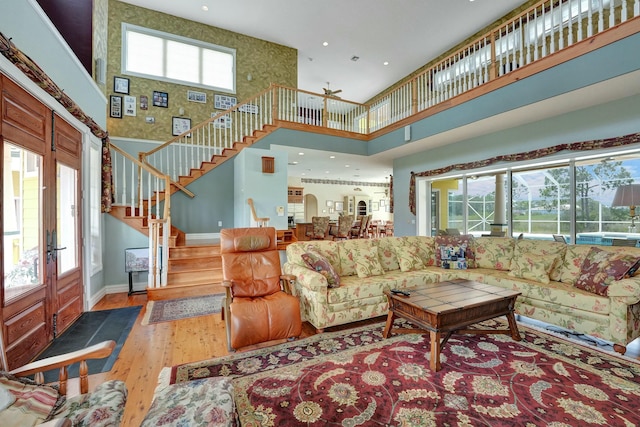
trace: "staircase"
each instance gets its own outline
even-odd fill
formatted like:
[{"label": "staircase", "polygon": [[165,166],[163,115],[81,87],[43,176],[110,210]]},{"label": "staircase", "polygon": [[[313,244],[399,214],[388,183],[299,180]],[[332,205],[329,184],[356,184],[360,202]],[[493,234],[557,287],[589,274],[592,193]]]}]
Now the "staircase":
[{"label": "staircase", "polygon": [[221,284],[222,276],[220,249],[219,244],[188,244],[169,248],[168,273],[167,286],[158,288],[148,288],[148,300],[172,299],[190,296],[197,296],[208,295],[225,292]]}]

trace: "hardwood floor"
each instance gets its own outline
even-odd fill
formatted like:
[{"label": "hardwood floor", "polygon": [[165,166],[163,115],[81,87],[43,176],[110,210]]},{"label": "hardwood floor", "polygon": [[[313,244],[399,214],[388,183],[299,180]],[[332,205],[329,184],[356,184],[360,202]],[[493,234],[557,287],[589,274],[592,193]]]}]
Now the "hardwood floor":
[{"label": "hardwood floor", "polygon": [[[227,347],[224,323],[219,313],[195,318],[147,325],[140,325],[146,311],[147,295],[129,295],[123,294],[109,294],[93,307],[93,311],[140,305],[143,307],[130,334],[122,348],[118,358],[110,372],[90,376],[90,390],[105,380],[117,379],[125,382],[129,392],[122,426],[139,426],[150,406],[158,376],[162,368],[188,362],[196,361],[229,354]],[[308,336],[316,333],[310,325],[304,324],[302,336]]]},{"label": "hardwood floor", "polygon": [[[129,391],[122,427],[139,426],[151,403],[158,376],[163,367],[221,356],[228,355],[224,323],[220,314],[216,314],[181,320],[148,325],[140,325],[146,311],[147,295],[128,295],[123,293],[106,295],[92,310],[100,310],[139,305],[143,307],[129,336],[125,343],[113,368],[110,372],[90,376],[90,390],[104,380],[117,379],[125,382]],[[627,347],[627,356],[640,359],[640,338]],[[331,331],[358,326],[375,321],[381,321],[385,318],[379,318],[330,329]],[[303,326],[302,337],[313,335],[316,331],[306,322]]]}]

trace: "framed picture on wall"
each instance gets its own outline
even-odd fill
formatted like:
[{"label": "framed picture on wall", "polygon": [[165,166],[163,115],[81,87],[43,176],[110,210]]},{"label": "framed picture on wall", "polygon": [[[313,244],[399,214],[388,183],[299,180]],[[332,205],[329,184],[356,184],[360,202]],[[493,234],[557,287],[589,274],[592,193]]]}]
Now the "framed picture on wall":
[{"label": "framed picture on wall", "polygon": [[[172,117],[172,135],[176,136],[181,134],[187,131],[191,128],[191,118],[176,117]],[[191,134],[190,133],[185,136],[190,138]]]},{"label": "framed picture on wall", "polygon": [[334,205],[335,207],[335,211],[339,212],[343,211],[343,202],[339,201],[336,201]]},{"label": "framed picture on wall", "polygon": [[115,118],[122,118],[123,114],[122,113],[122,97],[120,96],[111,95],[110,98],[110,117]]},{"label": "framed picture on wall", "polygon": [[371,202],[371,210],[374,211],[378,211],[379,209],[379,203],[374,201],[375,202]]},{"label": "framed picture on wall", "polygon": [[168,108],[168,93],[164,92],[157,91],[153,91],[153,100],[152,98],[153,103],[152,105],[157,107]]},{"label": "framed picture on wall", "polygon": [[130,82],[128,78],[118,77],[119,76],[114,76],[114,92],[119,93],[125,94],[129,94],[129,82]]}]

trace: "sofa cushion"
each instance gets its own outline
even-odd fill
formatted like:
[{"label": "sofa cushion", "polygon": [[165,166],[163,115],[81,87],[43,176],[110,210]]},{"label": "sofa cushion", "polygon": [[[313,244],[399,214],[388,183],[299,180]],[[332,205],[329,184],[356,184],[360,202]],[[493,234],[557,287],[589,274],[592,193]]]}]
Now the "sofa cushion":
[{"label": "sofa cushion", "polygon": [[[517,301],[531,300],[538,301],[532,305],[543,306],[549,308],[554,307],[553,310],[565,310],[569,312],[576,310],[583,312],[579,317],[584,317],[588,312],[598,313],[597,317],[607,315],[611,312],[611,303],[610,298],[602,296],[576,288],[566,283],[551,281],[546,285],[534,280],[513,277],[507,272],[492,271],[492,273],[486,274],[483,283],[521,292],[522,295],[518,297]],[[526,312],[518,312],[526,317],[531,314]]]},{"label": "sofa cushion", "polygon": [[533,280],[541,283],[548,284],[550,280],[549,274],[553,267],[559,261],[559,255],[551,256],[541,256],[535,253],[520,252],[511,262],[511,269],[508,274],[514,277]]},{"label": "sofa cushion", "polygon": [[17,377],[6,372],[0,370],[0,385],[15,397],[13,404],[0,412],[1,425],[9,427],[16,426],[35,425],[47,421],[52,418],[55,412],[64,402],[65,398],[59,394],[58,388],[36,383],[28,378],[21,377]]},{"label": "sofa cushion", "polygon": [[302,258],[302,254],[306,253],[310,247],[325,257],[331,264],[339,275],[343,275],[340,269],[340,263],[338,245],[339,242],[328,240],[316,240],[314,241],[306,241],[293,243],[288,245],[286,250],[287,262],[297,264],[303,267],[307,267],[307,265]]},{"label": "sofa cushion", "polygon": [[566,243],[544,240],[524,239],[515,241],[515,247],[512,262],[521,256],[520,253],[532,254],[537,257],[555,259],[557,254],[560,262],[556,262],[551,268],[549,275],[550,280],[559,281],[561,276],[564,255],[568,245]]},{"label": "sofa cushion", "polygon": [[128,393],[126,385],[123,381],[117,380],[109,380],[98,385],[92,392],[78,395],[67,399],[65,403],[55,414],[55,418],[63,417],[71,420],[73,426],[107,427],[120,425],[126,403]]},{"label": "sofa cushion", "polygon": [[496,270],[507,271],[511,269],[511,262],[513,257],[515,244],[515,239],[508,237],[480,237],[475,239],[474,249],[476,265],[479,268],[488,268]]},{"label": "sofa cushion", "polygon": [[634,268],[634,273],[640,258],[633,255],[606,251],[596,247],[592,247],[583,262],[580,275],[576,281],[574,287],[595,293],[599,295],[607,296],[608,287],[613,281],[620,280],[629,274],[631,269]]},{"label": "sofa cushion", "polygon": [[560,281],[567,284],[574,285],[580,274],[582,265],[592,246],[588,245],[567,245],[566,251],[563,260],[562,260]]},{"label": "sofa cushion", "polygon": [[395,247],[395,251],[401,271],[404,272],[419,270],[424,269],[425,265],[422,260],[418,254],[418,248],[413,245],[400,245]]},{"label": "sofa cushion", "polygon": [[356,266],[356,270],[358,277],[363,278],[380,275],[384,274],[384,270],[378,258],[378,250],[376,242],[371,242],[371,245],[358,253],[355,259]]},{"label": "sofa cushion", "polygon": [[320,273],[327,279],[328,287],[332,288],[340,286],[340,277],[326,257],[325,257],[313,248],[308,248],[306,253],[300,255],[309,268]]},{"label": "sofa cushion", "polygon": [[473,235],[446,235],[444,236],[436,236],[435,241],[436,266],[441,266],[442,261],[440,247],[445,246],[459,247],[464,246],[465,248],[465,258],[467,262],[467,268],[476,268],[475,257],[473,250]]},{"label": "sofa cushion", "polygon": [[[361,254],[365,254],[369,252],[372,245],[375,240],[373,239],[351,239],[349,240],[345,240],[338,242],[338,254],[340,265],[340,276],[342,277],[346,276],[357,275],[356,260],[361,257]],[[373,246],[377,249],[377,246]]]},{"label": "sofa cushion", "polygon": [[420,258],[425,266],[432,266],[436,265],[436,253],[435,238],[428,236],[406,236],[398,238],[396,245],[409,245],[416,248],[416,253]]},{"label": "sofa cushion", "polygon": [[385,271],[390,271],[399,270],[400,266],[399,266],[395,250],[396,242],[399,238],[397,237],[387,236],[378,239],[378,254],[380,262],[383,267]]},{"label": "sofa cushion", "polygon": [[233,387],[230,379],[225,377],[211,377],[173,384],[156,391],[150,408],[141,425],[145,427],[166,425],[179,426],[237,426],[236,409],[233,394]]}]

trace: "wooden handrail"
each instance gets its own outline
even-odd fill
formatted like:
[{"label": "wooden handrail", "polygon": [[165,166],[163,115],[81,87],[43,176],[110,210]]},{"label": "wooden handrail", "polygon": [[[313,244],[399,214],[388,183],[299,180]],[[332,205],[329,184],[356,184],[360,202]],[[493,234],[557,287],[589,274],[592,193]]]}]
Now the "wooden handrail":
[{"label": "wooden handrail", "polygon": [[60,368],[59,383],[60,393],[66,396],[67,371],[67,367],[76,362],[80,362],[80,392],[83,394],[88,392],[88,368],[86,362],[89,359],[100,359],[110,356],[115,346],[115,341],[109,340],[94,345],[89,347],[72,352],[39,360],[10,371],[11,374],[21,377],[27,376],[35,374],[35,381],[40,384],[44,383],[44,377],[43,372],[54,369]]}]

